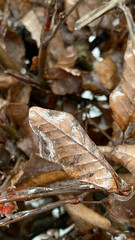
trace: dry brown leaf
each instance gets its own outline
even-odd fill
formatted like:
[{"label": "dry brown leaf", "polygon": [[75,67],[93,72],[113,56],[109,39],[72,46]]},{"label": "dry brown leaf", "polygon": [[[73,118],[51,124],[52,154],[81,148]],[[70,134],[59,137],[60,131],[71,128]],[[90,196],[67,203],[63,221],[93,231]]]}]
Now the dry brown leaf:
[{"label": "dry brown leaf", "polygon": [[3,10],[4,9],[5,1],[6,0],[1,0],[0,3],[0,9]]},{"label": "dry brown leaf", "polygon": [[29,100],[31,91],[31,87],[29,86],[27,86],[19,82],[17,82],[12,86],[11,87],[8,92],[7,100],[11,102],[13,102],[27,104],[29,103]]},{"label": "dry brown leaf", "polygon": [[61,95],[70,94],[77,92],[79,92],[81,88],[81,78],[80,74],[78,77],[78,72],[76,75],[76,72],[74,70],[68,71],[68,69],[65,70],[60,68],[52,68],[54,69],[50,69],[50,71],[48,73],[49,78],[52,80],[53,80],[53,82],[51,86],[53,93]]},{"label": "dry brown leaf", "polygon": [[19,130],[22,136],[22,137],[31,136],[32,134],[31,128],[30,128],[28,120],[28,106],[26,104],[20,103],[8,103],[6,107],[6,113],[16,128],[18,130]]},{"label": "dry brown leaf", "polygon": [[135,218],[135,204],[134,206],[135,198],[135,192],[131,192],[133,193],[128,197],[121,196],[114,193],[109,195],[104,202],[105,206],[109,213],[112,218],[117,222],[122,222],[120,223],[128,222],[132,219]]},{"label": "dry brown leaf", "polygon": [[63,54],[59,55],[57,63],[55,66],[55,67],[68,68],[73,68],[75,64],[76,58],[77,60],[78,52],[76,46],[70,46],[68,47],[62,50],[64,51],[61,53]]},{"label": "dry brown leaf", "polygon": [[[66,19],[66,22],[68,26],[68,29],[71,31],[75,30],[74,29],[75,22],[78,20],[78,16],[81,17],[85,15],[87,13],[93,9],[97,8],[102,2],[104,0],[96,0],[98,1],[93,0],[89,1],[86,0],[82,1],[79,5],[77,10],[72,12],[69,17],[69,18]],[[76,1],[72,0],[66,0],[65,3],[65,10],[67,11],[74,5]],[[99,19],[94,21],[91,25],[92,27],[98,24],[101,20],[101,18]]]},{"label": "dry brown leaf", "polygon": [[119,145],[115,147],[114,148],[109,146],[100,147],[100,149],[105,155],[107,159],[113,160],[113,161],[122,165],[130,171],[133,175],[134,177],[135,175],[135,145]]},{"label": "dry brown leaf", "polygon": [[21,138],[17,143],[18,148],[22,150],[26,155],[26,156],[30,157],[31,154],[36,151],[38,152],[37,143],[38,139],[37,138],[33,132],[29,124],[28,117],[28,107],[26,104],[20,103],[8,103],[6,107],[6,113],[14,125],[17,130],[21,134]]},{"label": "dry brown leaf", "polygon": [[9,6],[10,10],[15,18],[18,19],[25,14],[31,9],[31,5],[30,1],[14,0],[10,1],[9,2]]},{"label": "dry brown leaf", "polygon": [[97,65],[96,66],[96,71],[97,73],[101,84],[103,84],[103,86],[110,90],[114,89],[114,87],[116,87],[119,81],[118,71],[117,67],[115,63],[110,57],[106,57],[105,59],[100,62],[99,61]]},{"label": "dry brown leaf", "polygon": [[[24,152],[26,156],[30,157],[31,154],[34,153],[36,148],[35,143],[33,138],[35,138],[31,135],[30,137],[30,135],[27,137],[25,137],[20,140],[17,142],[17,146],[20,150]],[[38,152],[38,149],[37,150]]]},{"label": "dry brown leaf", "polygon": [[67,67],[70,68],[74,67],[76,59],[77,59],[78,53],[77,46],[73,45],[71,45],[67,47],[65,47],[62,37],[60,32],[58,32],[55,37],[50,43],[50,58],[51,60],[49,64],[50,67],[59,67],[63,68]]},{"label": "dry brown leaf", "polygon": [[40,45],[40,40],[42,28],[42,25],[39,20],[36,14],[35,15],[35,11],[31,10],[22,18],[22,22],[26,28],[31,34],[33,40],[34,39],[36,41],[38,48]]},{"label": "dry brown leaf", "polygon": [[24,63],[25,53],[25,48],[24,43],[21,36],[19,35],[18,35],[10,29],[9,28],[7,32],[4,40],[6,47],[7,52],[10,57],[15,64],[20,70],[22,66],[23,68]]},{"label": "dry brown leaf", "polygon": [[101,188],[105,189],[109,191],[116,191],[117,193],[119,183],[121,188],[121,180],[117,179],[117,175],[113,169],[108,163],[95,145],[82,128],[77,121],[72,115],[68,113],[49,110],[37,107],[32,107],[29,112],[30,124],[35,134],[39,136],[40,153],[42,157],[61,165],[69,176],[73,178],[78,179],[82,182],[88,184],[93,184],[97,188]]},{"label": "dry brown leaf", "polygon": [[104,217],[97,213],[93,210],[82,204],[73,205],[69,204],[65,205],[65,207],[69,214],[70,214],[74,221],[80,229],[83,232],[87,232],[87,231],[96,227],[103,229],[108,230],[111,228],[111,224],[110,220]]},{"label": "dry brown leaf", "polygon": [[9,76],[8,76],[5,74],[0,74],[0,89],[1,91],[7,89],[9,89],[16,81],[13,77]]},{"label": "dry brown leaf", "polygon": [[131,184],[135,184],[135,177],[130,173],[123,173],[119,174],[120,177],[121,178],[127,182],[127,183]]},{"label": "dry brown leaf", "polygon": [[95,94],[103,94],[108,93],[107,89],[100,83],[98,75],[94,72],[96,71],[92,71],[89,73],[83,73],[82,76],[82,88],[85,90],[89,90],[93,92]]},{"label": "dry brown leaf", "polygon": [[123,131],[125,131],[129,125],[130,124],[135,120],[135,80],[134,82],[135,74],[135,67],[134,69],[135,63],[135,58],[134,51],[132,47],[132,42],[130,41],[128,41],[127,47],[124,58],[125,60],[125,65],[123,74],[123,78],[119,84],[110,96],[110,104],[113,111],[113,116],[115,120]]},{"label": "dry brown leaf", "polygon": [[13,121],[16,126],[16,127],[20,127],[28,115],[28,106],[22,103],[8,103],[7,107],[6,108],[6,112],[9,118]]},{"label": "dry brown leaf", "polygon": [[44,186],[52,183],[56,181],[65,180],[67,179],[67,174],[61,169],[59,165],[52,162],[51,163],[48,161],[42,158],[38,155],[36,154],[32,154],[29,161],[25,164],[24,169],[19,172],[22,172],[23,170],[23,173],[20,177],[16,183],[17,187],[20,188],[24,188],[40,186]]}]

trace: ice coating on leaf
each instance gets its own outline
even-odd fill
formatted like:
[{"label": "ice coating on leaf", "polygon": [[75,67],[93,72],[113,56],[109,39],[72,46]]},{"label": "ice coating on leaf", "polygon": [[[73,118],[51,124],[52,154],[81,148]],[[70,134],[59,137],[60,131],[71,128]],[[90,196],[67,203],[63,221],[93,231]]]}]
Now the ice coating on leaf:
[{"label": "ice coating on leaf", "polygon": [[117,191],[117,185],[113,176],[115,175],[117,180],[117,175],[113,169],[106,160],[99,150],[86,133],[75,118],[71,114],[52,110],[45,109],[38,107],[32,107],[29,112],[30,124],[35,134],[39,136],[39,140],[40,153],[42,157],[61,165],[65,171],[71,178],[78,179],[82,182],[89,184],[93,184],[97,187],[107,189],[105,190]]},{"label": "ice coating on leaf", "polygon": [[[52,141],[47,137],[46,136],[43,132],[39,131],[39,135],[41,136],[40,141],[40,155],[44,158],[49,159],[47,160],[52,160],[54,156],[55,150],[54,150]],[[44,141],[46,142],[46,146],[44,147],[46,147],[46,151],[44,150],[43,152],[44,146]]]}]

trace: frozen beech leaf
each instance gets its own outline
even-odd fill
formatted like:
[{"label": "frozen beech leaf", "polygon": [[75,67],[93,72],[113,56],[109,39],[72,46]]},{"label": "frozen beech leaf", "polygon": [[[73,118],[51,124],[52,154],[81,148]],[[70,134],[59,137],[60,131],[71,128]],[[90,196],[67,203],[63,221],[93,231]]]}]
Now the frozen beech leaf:
[{"label": "frozen beech leaf", "polygon": [[82,182],[88,184],[93,184],[97,188],[102,188],[109,191],[116,191],[117,193],[119,186],[121,189],[121,181],[111,166],[110,166],[94,143],[90,139],[86,133],[75,118],[71,114],[63,112],[56,111],[45,109],[38,107],[32,107],[29,112],[30,124],[35,134],[39,135],[39,141],[40,155],[44,158],[53,162],[60,164],[68,175],[73,178],[78,179]]},{"label": "frozen beech leaf", "polygon": [[134,177],[135,175],[135,146],[133,145],[119,145],[113,148],[109,146],[100,147],[100,150],[105,154],[107,159],[110,159],[117,163],[119,163],[129,170],[133,175]]},{"label": "frozen beech leaf", "polygon": [[124,58],[125,60],[125,65],[123,74],[123,78],[119,84],[115,89],[110,96],[110,104],[113,111],[113,115],[115,120],[123,131],[124,131],[127,129],[128,125],[132,123],[135,119],[135,80],[134,82],[135,74],[135,67],[134,69],[135,63],[135,58],[132,46],[132,42],[130,41],[129,40],[127,47]]}]

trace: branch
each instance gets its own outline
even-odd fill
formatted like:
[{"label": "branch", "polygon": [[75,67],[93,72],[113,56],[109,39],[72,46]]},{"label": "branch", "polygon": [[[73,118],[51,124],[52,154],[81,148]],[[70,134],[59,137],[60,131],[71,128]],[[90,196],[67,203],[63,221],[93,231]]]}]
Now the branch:
[{"label": "branch", "polygon": [[0,204],[6,203],[7,202],[16,201],[29,200],[42,197],[47,197],[62,194],[76,193],[80,193],[86,191],[92,191],[94,190],[89,188],[91,187],[87,186],[80,185],[80,187],[72,187],[72,186],[68,188],[66,185],[66,187],[58,188],[48,188],[44,187],[30,188],[18,191],[14,191],[5,193],[1,195],[0,196]]},{"label": "branch", "polygon": [[26,75],[23,75],[19,73],[12,70],[8,70],[10,69],[7,70],[3,72],[5,73],[15,78],[16,78],[26,85],[29,85],[38,89],[42,90],[39,84],[33,80],[30,76]]},{"label": "branch", "polygon": [[[39,52],[39,56],[38,73],[39,71],[38,78],[40,83],[42,83],[42,81],[44,74],[45,69],[47,62],[47,60],[48,46],[51,40],[55,37],[57,33],[60,29],[68,16],[74,11],[82,0],[77,0],[76,2],[67,13],[61,13],[59,16],[59,20],[58,24],[53,32],[52,31],[52,23],[50,28],[48,27],[48,23],[50,20],[50,15],[48,14],[49,16],[48,21],[47,19],[46,24],[43,30],[41,38],[41,46]],[[52,17],[54,21],[55,12]],[[49,31],[48,33],[46,32]]]},{"label": "branch", "polygon": [[38,79],[40,86],[42,83],[42,82],[46,65],[47,65],[48,45],[49,43],[44,46],[43,43],[51,34],[53,28],[54,20],[56,12],[56,10],[57,0],[51,0],[47,10],[47,15],[44,26],[43,27],[41,37],[41,45],[39,50],[38,63]]},{"label": "branch", "polygon": [[50,44],[49,43],[55,36],[60,29],[67,18],[77,7],[82,0],[77,0],[76,2],[67,13],[61,13],[59,16],[59,22],[55,29],[46,41],[43,42],[43,46],[46,47],[46,45]]},{"label": "branch", "polygon": [[76,22],[75,26],[75,30],[81,29],[83,27],[88,24],[92,22],[103,15],[104,14],[114,8],[117,7],[123,11],[125,15],[127,22],[127,26],[132,43],[132,45],[135,52],[135,25],[131,14],[129,8],[125,5],[126,0],[110,0],[110,1],[103,4],[99,7],[91,11],[83,17]]},{"label": "branch", "polygon": [[85,194],[81,194],[81,195],[75,198],[71,198],[66,200],[62,200],[48,204],[47,205],[36,209],[25,211],[20,212],[13,214],[11,219],[10,219],[6,217],[2,220],[0,222],[0,227],[2,227],[11,223],[13,223],[29,217],[32,217],[45,212],[61,206],[67,204],[77,204],[81,203],[92,204],[98,204],[102,203],[103,205],[103,201],[92,201],[86,202],[88,201],[83,201]]},{"label": "branch", "polygon": [[10,224],[11,223],[12,223],[25,219],[29,217],[35,216],[37,215],[53,209],[61,206],[68,203],[72,203],[71,199],[67,200],[63,200],[52,203],[49,204],[43,207],[38,208],[33,210],[24,211],[16,213],[12,215],[12,219],[10,219],[6,217],[2,220],[0,220],[0,227],[2,227]]}]

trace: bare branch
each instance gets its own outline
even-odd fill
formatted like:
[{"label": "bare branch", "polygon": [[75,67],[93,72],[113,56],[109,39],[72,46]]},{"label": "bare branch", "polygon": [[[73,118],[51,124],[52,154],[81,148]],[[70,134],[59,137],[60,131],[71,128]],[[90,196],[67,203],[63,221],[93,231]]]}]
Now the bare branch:
[{"label": "bare branch", "polygon": [[41,45],[39,50],[38,65],[38,80],[41,85],[42,83],[42,82],[46,65],[47,65],[47,61],[48,45],[49,43],[45,44],[47,45],[45,47],[43,43],[47,41],[45,40],[51,35],[53,27],[55,15],[56,14],[56,10],[57,0],[51,0],[50,4],[48,6],[47,16],[45,22],[45,23],[42,30],[41,39]]},{"label": "bare branch", "polygon": [[66,187],[58,188],[48,188],[44,187],[30,188],[18,191],[11,192],[0,195],[0,205],[2,202],[2,204],[7,202],[16,201],[29,200],[42,197],[54,196],[54,195],[74,193],[80,193],[86,191],[92,191],[94,190],[89,188],[91,187],[87,186],[88,187],[81,185],[78,187],[74,187],[70,186],[69,189],[66,185]]},{"label": "bare branch", "polygon": [[62,15],[61,16],[59,20],[59,22],[55,29],[46,41],[43,42],[44,47],[47,47],[45,46],[49,44],[49,43],[55,36],[59,30],[60,29],[67,18],[77,7],[82,0],[77,0],[76,2],[71,8],[68,12]]}]

